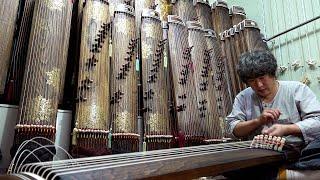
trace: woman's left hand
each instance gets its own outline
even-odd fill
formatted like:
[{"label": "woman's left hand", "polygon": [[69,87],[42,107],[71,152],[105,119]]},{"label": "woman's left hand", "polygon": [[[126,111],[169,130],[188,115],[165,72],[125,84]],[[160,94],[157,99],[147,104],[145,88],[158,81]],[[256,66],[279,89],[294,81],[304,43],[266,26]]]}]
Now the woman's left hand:
[{"label": "woman's left hand", "polygon": [[279,124],[275,124],[271,126],[272,127],[267,128],[262,131],[262,134],[266,134],[270,136],[278,136],[283,137],[281,136],[287,135],[287,125]]}]

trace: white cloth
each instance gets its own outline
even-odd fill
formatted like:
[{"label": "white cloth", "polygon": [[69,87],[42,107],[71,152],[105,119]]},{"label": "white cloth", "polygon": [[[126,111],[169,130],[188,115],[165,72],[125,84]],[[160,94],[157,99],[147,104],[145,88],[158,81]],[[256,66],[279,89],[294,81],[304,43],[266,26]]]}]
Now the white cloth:
[{"label": "white cloth", "polygon": [[286,179],[289,180],[319,180],[320,178],[320,170],[286,170]]}]

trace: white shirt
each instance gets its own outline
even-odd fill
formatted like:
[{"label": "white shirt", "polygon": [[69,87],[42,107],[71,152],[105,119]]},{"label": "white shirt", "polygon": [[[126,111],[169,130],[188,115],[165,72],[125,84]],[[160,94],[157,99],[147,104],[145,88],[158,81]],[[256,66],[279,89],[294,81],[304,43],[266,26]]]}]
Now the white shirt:
[{"label": "white shirt", "polygon": [[[279,81],[279,86],[278,91],[276,95],[271,103],[263,103],[253,90],[252,88],[248,88],[240,92],[236,97],[233,105],[233,109],[231,113],[227,116],[226,121],[226,127],[227,133],[233,136],[233,132],[234,128],[239,122],[251,120],[259,117],[262,112],[264,108],[270,108],[279,109],[281,113],[280,117],[276,123],[283,124],[290,124],[295,123],[300,129],[303,135],[305,143],[308,143],[317,137],[320,137],[320,104],[315,95],[309,87],[299,82],[293,81]],[[251,139],[254,135],[261,134],[262,126],[249,136]],[[270,127],[272,124],[266,125]]]}]

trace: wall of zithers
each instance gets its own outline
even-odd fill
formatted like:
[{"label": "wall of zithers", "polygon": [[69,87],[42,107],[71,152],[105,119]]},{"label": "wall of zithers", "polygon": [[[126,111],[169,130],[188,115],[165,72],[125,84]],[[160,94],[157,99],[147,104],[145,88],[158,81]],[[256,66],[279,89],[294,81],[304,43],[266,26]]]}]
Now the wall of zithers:
[{"label": "wall of zithers", "polygon": [[[311,0],[302,2],[285,0],[281,1],[270,0],[242,1],[231,0],[227,3],[221,0],[209,3],[205,0],[135,0],[16,0],[9,3],[5,0],[0,0],[0,81],[0,103],[19,105],[16,128],[10,128],[14,134],[11,153],[24,150],[18,147],[25,141],[40,136],[55,142],[55,135],[62,132],[56,124],[58,108],[72,110],[73,116],[69,132],[65,137],[71,141],[69,151],[75,157],[83,157],[200,145],[225,142],[229,140],[225,130],[224,119],[231,111],[233,102],[237,94],[246,87],[237,76],[236,67],[240,55],[244,52],[269,49],[262,38],[261,33],[267,38],[316,16],[320,5],[319,1]],[[297,80],[306,83],[316,92],[320,83],[319,67],[320,63],[319,52],[319,20],[267,42],[270,49],[279,61],[279,79],[284,80]],[[50,157],[45,155],[40,157],[46,162]],[[14,159],[12,164],[19,164],[19,159]],[[49,143],[42,138],[39,142],[43,144]],[[24,146],[29,150],[33,146]],[[5,131],[0,129],[0,135]]]}]

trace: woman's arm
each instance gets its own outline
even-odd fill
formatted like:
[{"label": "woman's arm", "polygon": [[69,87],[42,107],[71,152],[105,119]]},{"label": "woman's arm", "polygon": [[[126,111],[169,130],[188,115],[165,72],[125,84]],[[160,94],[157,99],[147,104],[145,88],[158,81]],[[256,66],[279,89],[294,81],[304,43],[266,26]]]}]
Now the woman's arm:
[{"label": "woman's arm", "polygon": [[233,134],[237,137],[242,137],[250,135],[253,132],[260,127],[266,124],[272,123],[276,121],[277,121],[280,116],[281,112],[277,109],[265,109],[262,113],[258,118],[243,122],[239,122],[235,127],[233,131]]}]

